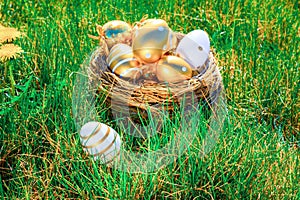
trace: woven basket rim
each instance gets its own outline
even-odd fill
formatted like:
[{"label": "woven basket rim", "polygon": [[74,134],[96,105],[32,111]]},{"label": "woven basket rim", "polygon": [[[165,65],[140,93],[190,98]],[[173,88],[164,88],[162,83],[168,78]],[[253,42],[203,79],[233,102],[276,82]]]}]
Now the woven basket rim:
[{"label": "woven basket rim", "polygon": [[[187,92],[195,92],[197,96],[208,101],[210,98],[210,103],[214,103],[212,99],[216,99],[219,95],[222,88],[222,80],[213,51],[210,51],[209,57],[203,66],[199,67],[203,70],[198,72],[198,74],[193,76],[191,79],[174,83],[158,82],[144,81],[146,82],[134,83],[119,77],[110,71],[106,59],[109,53],[109,48],[105,40],[102,39],[99,45],[92,54],[91,57],[88,70],[90,82],[92,86],[96,86],[98,91],[106,92],[108,96],[107,100],[110,101],[112,97],[120,96],[120,107],[123,104],[132,105],[144,109],[147,103],[147,101],[142,102],[144,97],[138,96],[132,99],[132,91],[138,90],[140,93],[149,97],[148,99],[159,102],[164,102],[163,97],[167,97],[171,88],[174,96],[179,96]],[[175,33],[178,40],[178,42],[186,35],[182,33]],[[115,42],[117,44],[123,42]]]}]

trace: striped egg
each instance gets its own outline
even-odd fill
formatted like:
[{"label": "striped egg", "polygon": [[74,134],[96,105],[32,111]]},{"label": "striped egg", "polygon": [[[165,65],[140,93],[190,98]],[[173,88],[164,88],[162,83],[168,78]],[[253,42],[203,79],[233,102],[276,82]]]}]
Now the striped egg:
[{"label": "striped egg", "polygon": [[114,158],[118,157],[120,150],[121,142],[119,134],[113,129],[105,124],[93,121],[87,123],[81,128],[80,133],[80,140],[83,148],[88,154],[93,156],[94,160],[100,159],[101,163],[103,164],[111,162]]},{"label": "striped egg", "polygon": [[147,20],[142,24],[140,28],[136,29],[133,36],[133,41],[132,46],[134,55],[138,58],[140,62],[145,63],[153,63],[159,60],[163,55],[166,52],[172,47],[176,45],[176,37],[174,37],[173,33],[170,29],[165,21],[156,19],[150,19],[152,20]]},{"label": "striped egg", "polygon": [[159,81],[174,82],[176,82],[186,80],[191,78],[192,76],[192,70],[189,64],[184,60],[183,59],[176,56],[165,56],[158,62],[156,71],[156,75]]},{"label": "striped egg", "polygon": [[130,79],[137,78],[142,74],[140,67],[139,69],[140,64],[136,58],[134,56],[132,52],[132,48],[130,46],[123,44],[118,44],[114,46],[113,47],[108,55],[107,62],[112,72],[116,74],[122,78]]},{"label": "striped egg", "polygon": [[123,54],[127,52],[132,52],[132,48],[128,45],[121,43],[117,43],[119,44],[114,45],[110,50],[109,54],[107,58],[107,61],[111,61],[112,58],[116,56],[120,56],[118,55]]},{"label": "striped egg", "polygon": [[131,26],[127,23],[123,21],[119,20],[112,20],[114,21],[107,22],[107,23],[103,25],[102,29],[106,38],[113,38],[121,34],[121,35],[123,34],[130,33],[131,31]]}]

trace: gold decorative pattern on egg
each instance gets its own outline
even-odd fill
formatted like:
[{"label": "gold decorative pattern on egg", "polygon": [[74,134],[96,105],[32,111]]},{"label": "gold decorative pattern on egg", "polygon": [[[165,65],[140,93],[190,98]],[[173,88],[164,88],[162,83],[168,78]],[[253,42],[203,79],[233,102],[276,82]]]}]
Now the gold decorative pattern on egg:
[{"label": "gold decorative pattern on egg", "polygon": [[116,131],[112,128],[104,124],[98,122],[92,121],[87,123],[81,128],[80,132],[80,136],[81,140],[80,141],[84,151],[93,156],[94,160],[100,159],[102,164],[110,162],[113,159],[119,154],[121,142],[120,137]]},{"label": "gold decorative pattern on egg", "polygon": [[141,75],[140,64],[133,54],[131,48],[129,50],[126,46],[126,48],[121,48],[115,47],[108,56],[107,62],[112,72],[121,77],[124,78],[132,79],[137,78]]},{"label": "gold decorative pattern on egg", "polygon": [[113,141],[104,149],[95,154],[92,155],[94,156],[98,156],[107,152],[114,144],[117,138],[117,136],[115,133]]},{"label": "gold decorative pattern on egg", "polygon": [[[104,142],[108,137],[110,133],[110,130],[112,129],[108,128],[107,129],[107,130],[104,136],[96,142],[91,145],[86,146],[88,145],[82,145],[83,147],[89,149],[89,148],[93,148]],[[101,129],[97,130],[100,131],[100,130]],[[89,137],[88,139],[90,139]],[[97,135],[97,132],[96,133]]]},{"label": "gold decorative pattern on egg", "polygon": [[111,49],[109,54],[107,58],[108,64],[113,57],[118,57],[118,55],[123,54],[130,53],[132,52],[132,48],[128,45],[120,43],[115,45],[111,48]]},{"label": "gold decorative pattern on egg", "polygon": [[80,138],[83,139],[89,139],[95,136],[101,129],[102,128],[100,122],[96,129],[92,132],[92,134],[85,136],[80,135]]},{"label": "gold decorative pattern on egg", "polygon": [[191,78],[192,76],[192,70],[189,64],[181,58],[180,58],[176,56],[166,56],[159,60],[159,61],[157,65],[157,69],[156,74],[159,81],[176,82],[186,80]]}]

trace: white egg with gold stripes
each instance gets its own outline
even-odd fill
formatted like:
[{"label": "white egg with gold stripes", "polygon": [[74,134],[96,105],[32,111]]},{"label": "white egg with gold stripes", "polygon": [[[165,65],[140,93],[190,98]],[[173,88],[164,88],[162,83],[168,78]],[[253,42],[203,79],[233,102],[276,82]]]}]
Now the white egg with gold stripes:
[{"label": "white egg with gold stripes", "polygon": [[119,135],[114,129],[110,127],[105,124],[94,121],[92,121],[83,125],[80,131],[80,140],[83,148],[89,155],[93,156],[94,160],[100,159],[101,163],[103,164],[107,164],[111,162],[119,157],[120,148],[121,144],[121,140]]}]

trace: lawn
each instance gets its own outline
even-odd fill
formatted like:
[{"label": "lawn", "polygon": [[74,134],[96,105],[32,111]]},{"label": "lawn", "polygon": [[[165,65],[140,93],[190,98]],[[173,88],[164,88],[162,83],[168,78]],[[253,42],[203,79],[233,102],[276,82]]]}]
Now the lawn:
[{"label": "lawn", "polygon": [[[300,41],[299,2],[295,0],[284,0],[198,1],[194,0],[178,1],[128,1],[122,0],[114,1],[94,0],[78,2],[49,0],[49,1],[4,0],[0,2],[0,25],[19,29],[25,35],[15,41],[24,51],[18,58],[0,63],[0,197],[11,199],[59,198],[149,199],[300,199],[300,82],[299,51]],[[98,45],[98,41],[91,39],[88,35],[97,35],[96,24],[102,25],[111,20],[117,19],[132,23],[138,21],[147,14],[149,18],[160,18],[165,20],[174,31],[187,33],[195,29],[205,30],[209,35],[212,47],[223,79],[226,108],[227,108],[226,122],[213,149],[204,156],[199,156],[200,134],[192,141],[192,145],[173,162],[163,167],[150,172],[131,173],[106,166],[86,155],[81,146],[78,127],[74,119],[74,89],[78,82],[77,74],[85,67],[84,63]],[[101,103],[98,109],[97,120],[110,125],[118,131],[123,142],[129,150],[134,151],[130,145],[139,143],[129,136],[126,130],[116,126],[116,121],[110,117],[105,106]],[[165,130],[167,136],[149,140],[141,147],[142,151],[157,149],[165,144],[176,128],[169,124]],[[206,120],[194,115],[188,122],[202,130],[206,127],[201,122]],[[12,75],[15,83],[10,82]],[[182,126],[189,127],[189,123]]]}]

